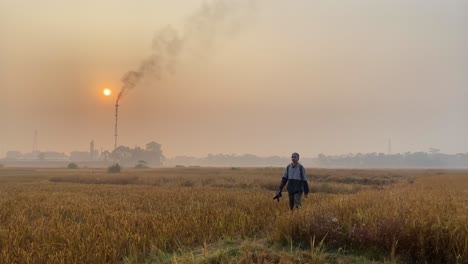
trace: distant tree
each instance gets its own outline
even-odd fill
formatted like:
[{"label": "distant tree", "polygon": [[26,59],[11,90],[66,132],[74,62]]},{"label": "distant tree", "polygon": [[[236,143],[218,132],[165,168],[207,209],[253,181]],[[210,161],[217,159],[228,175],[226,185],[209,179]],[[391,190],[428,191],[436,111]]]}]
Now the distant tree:
[{"label": "distant tree", "polygon": [[128,147],[124,146],[119,146],[113,150],[109,156],[113,161],[118,161],[124,163],[131,161],[133,155],[133,151]]},{"label": "distant tree", "polygon": [[117,163],[115,163],[115,164],[109,167],[108,168],[108,173],[120,173],[121,171],[121,166]]},{"label": "distant tree", "polygon": [[110,153],[107,149],[105,152],[104,150],[101,154],[101,157],[106,161],[108,161],[110,159],[111,153],[111,151]]},{"label": "distant tree", "polygon": [[320,153],[317,157],[318,165],[324,167],[328,167],[330,164],[329,157],[324,154]]},{"label": "distant tree", "polygon": [[161,145],[153,141],[146,144],[146,148],[145,159],[148,163],[149,164],[153,166],[161,166],[164,159],[165,158],[163,154],[161,149]]},{"label": "distant tree", "polygon": [[147,162],[143,160],[139,160],[137,165],[134,167],[137,169],[144,169],[148,168],[147,163]]},{"label": "distant tree", "polygon": [[146,144],[146,150],[152,152],[161,152],[161,145],[153,141]]},{"label": "distant tree", "polygon": [[77,164],[72,162],[73,163],[69,163],[67,167],[69,169],[78,169],[79,168]]},{"label": "distant tree", "polygon": [[38,156],[39,160],[45,160],[46,154],[47,153],[42,152],[41,153],[40,152]]},{"label": "distant tree", "polygon": [[161,166],[164,158],[162,154],[161,145],[155,142],[151,142],[147,144],[145,149],[138,146],[132,149],[128,147],[124,146],[120,146],[115,149],[110,153],[109,157],[114,161],[126,165],[130,166],[134,164],[138,161],[143,160],[148,164],[145,165],[156,166]]},{"label": "distant tree", "polygon": [[132,152],[131,162],[133,163],[137,162],[144,161],[148,158],[147,156],[148,151],[145,150],[138,146],[131,150]]}]

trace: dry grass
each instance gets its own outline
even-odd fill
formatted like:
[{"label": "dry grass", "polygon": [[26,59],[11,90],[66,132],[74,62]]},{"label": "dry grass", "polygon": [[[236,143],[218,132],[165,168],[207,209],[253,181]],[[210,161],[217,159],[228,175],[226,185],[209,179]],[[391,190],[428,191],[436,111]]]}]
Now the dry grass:
[{"label": "dry grass", "polygon": [[[83,169],[77,170],[19,170],[2,168],[0,175],[0,263],[117,263],[121,262],[136,263],[322,263],[330,262],[339,263],[353,262],[349,254],[364,254],[367,258],[394,261],[444,262],[459,263],[468,262],[468,173],[451,171],[355,170],[313,170],[311,176],[314,193],[306,200],[301,210],[291,214],[284,199],[278,204],[272,200],[273,192],[278,186],[283,169],[273,168],[226,169],[216,168],[181,168],[150,170],[127,170],[118,175],[108,174],[102,170]],[[233,245],[225,241],[235,241]]]},{"label": "dry grass", "polygon": [[[71,172],[60,170],[56,171],[56,176],[47,177],[52,182],[66,182],[88,184],[124,184],[184,187],[212,187],[238,189],[261,189],[273,191],[277,190],[284,168],[178,168],[172,168],[170,169],[146,170],[127,170],[120,174],[111,174],[107,173],[103,170],[89,170],[78,172],[77,171]],[[309,171],[309,177],[313,183],[311,186],[311,192],[330,193],[340,193],[344,194],[355,193],[363,189],[380,187],[398,182],[404,179],[409,179],[415,175],[409,177],[410,171],[396,171],[391,172],[380,170],[341,170],[320,169]],[[420,174],[427,173],[426,171],[415,171],[414,174]]]},{"label": "dry grass", "polygon": [[307,203],[303,210],[292,216],[281,216],[277,223],[274,239],[285,243],[290,240],[300,243],[307,243],[311,236],[323,237],[328,248],[343,249],[365,251],[369,253],[399,255],[406,260],[436,263],[464,263],[468,261],[468,176],[466,172],[460,173],[455,172],[444,176],[419,178],[415,184],[400,184],[380,190],[366,190],[350,196],[337,195],[331,199],[312,203]]},{"label": "dry grass", "polygon": [[[166,254],[163,252],[159,252],[150,256],[146,261],[148,263],[176,263],[180,264],[205,263],[233,263],[242,264],[265,263],[282,263],[286,264],[309,263],[327,263],[324,254],[320,255],[313,251],[309,252],[305,251],[300,251],[288,252],[276,247],[273,247],[263,240],[254,240],[240,241],[224,240],[224,241],[208,245],[206,244],[198,249],[192,251],[173,254]],[[124,261],[129,264],[136,262],[132,259],[128,258]]]},{"label": "dry grass", "polygon": [[[58,262],[63,259],[75,263],[117,262],[126,256],[141,260],[150,252],[156,250],[171,252],[184,246],[199,245],[205,242],[213,242],[225,236],[250,236],[266,229],[265,220],[254,216],[259,213],[266,215],[272,214],[275,207],[266,196],[250,192],[237,190],[229,190],[219,193],[212,191],[204,192],[188,189],[183,190],[171,188],[164,189],[150,186],[123,186],[59,185],[54,184],[38,186],[31,185],[2,192],[1,214],[2,240],[1,256],[7,262],[19,262],[30,259],[43,263]],[[253,205],[250,200],[257,201]]]}]

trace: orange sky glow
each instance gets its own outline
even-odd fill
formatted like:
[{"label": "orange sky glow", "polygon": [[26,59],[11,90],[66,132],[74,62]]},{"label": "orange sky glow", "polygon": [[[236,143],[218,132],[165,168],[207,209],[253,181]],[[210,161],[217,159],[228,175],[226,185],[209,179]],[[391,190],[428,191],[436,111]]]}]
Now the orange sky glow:
[{"label": "orange sky glow", "polygon": [[[199,14],[203,0],[145,1],[27,1],[0,0],[0,35],[4,37],[0,46],[0,158],[9,150],[31,151],[36,129],[39,149],[62,151],[87,150],[89,142],[94,139],[97,147],[109,150],[113,148],[115,97],[122,88],[122,77],[130,71],[139,71],[143,62],[156,58],[164,45],[154,39],[170,24],[180,38],[187,40],[183,47],[173,45],[165,51],[162,64],[155,65],[135,86],[128,90],[119,102],[119,143],[131,147],[142,146],[151,141],[159,142],[168,158],[179,155],[203,156],[209,153],[272,155],[287,155],[296,151],[306,158],[322,153],[331,154],[386,152],[387,142],[391,137],[394,152],[425,151],[432,147],[447,153],[468,152],[468,110],[466,102],[468,97],[468,2],[459,0],[438,1],[434,0],[352,0],[344,2],[321,0],[225,1],[234,5],[224,22],[215,21],[195,26],[207,20],[191,19]],[[155,74],[154,69],[161,66],[163,70]],[[245,1],[256,6],[242,5]]]}]

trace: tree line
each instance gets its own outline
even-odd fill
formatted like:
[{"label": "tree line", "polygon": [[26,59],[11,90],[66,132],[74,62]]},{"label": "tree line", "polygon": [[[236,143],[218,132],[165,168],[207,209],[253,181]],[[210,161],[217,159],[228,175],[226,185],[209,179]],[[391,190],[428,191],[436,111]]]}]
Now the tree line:
[{"label": "tree line", "polygon": [[[340,155],[332,155],[320,154],[312,158],[301,158],[300,162],[307,166],[330,168],[468,168],[468,153],[448,154],[429,152],[408,152],[404,153],[391,154],[377,153],[363,153]],[[202,158],[186,156],[177,156],[166,160],[163,165],[170,166],[208,166],[231,167],[244,167],[267,166],[282,167],[290,162],[290,158],[277,156],[262,157],[250,154],[239,155],[231,154],[209,154]]]}]

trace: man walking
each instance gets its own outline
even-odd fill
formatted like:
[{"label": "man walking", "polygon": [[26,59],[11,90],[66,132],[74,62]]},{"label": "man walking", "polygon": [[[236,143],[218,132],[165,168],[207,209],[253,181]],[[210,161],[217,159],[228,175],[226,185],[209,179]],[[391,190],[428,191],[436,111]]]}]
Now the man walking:
[{"label": "man walking", "polygon": [[304,193],[306,199],[308,195],[309,189],[305,168],[298,162],[300,157],[298,153],[293,153],[291,156],[292,163],[287,166],[283,175],[281,183],[274,199],[279,199],[281,197],[281,193],[284,186],[288,182],[287,190],[289,197],[289,206],[292,211],[294,208],[299,209],[301,206],[301,201],[302,193]]}]

